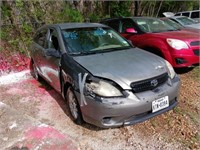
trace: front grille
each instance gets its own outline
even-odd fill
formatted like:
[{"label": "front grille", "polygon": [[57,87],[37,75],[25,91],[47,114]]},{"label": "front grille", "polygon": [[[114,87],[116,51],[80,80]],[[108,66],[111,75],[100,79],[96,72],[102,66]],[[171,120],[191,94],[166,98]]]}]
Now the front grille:
[{"label": "front grille", "polygon": [[168,73],[165,73],[161,75],[156,77],[145,80],[140,81],[136,82],[132,82],[130,86],[131,86],[133,93],[136,93],[144,91],[151,90],[159,86],[164,83],[168,80]]},{"label": "front grille", "polygon": [[200,45],[200,41],[194,41],[190,43],[190,46],[199,46]]},{"label": "front grille", "polygon": [[198,56],[200,56],[200,50],[196,49],[198,50],[193,50],[194,54]]}]

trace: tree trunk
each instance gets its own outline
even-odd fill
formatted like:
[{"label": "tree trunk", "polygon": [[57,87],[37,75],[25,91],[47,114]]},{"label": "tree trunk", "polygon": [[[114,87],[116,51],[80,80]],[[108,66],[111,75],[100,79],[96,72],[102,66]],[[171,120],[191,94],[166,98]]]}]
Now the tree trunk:
[{"label": "tree trunk", "polygon": [[157,12],[156,17],[158,17],[160,10],[162,6],[163,0],[161,0],[159,7]]},{"label": "tree trunk", "polygon": [[135,5],[134,16],[138,16],[138,3],[140,2],[136,1],[135,0]]}]

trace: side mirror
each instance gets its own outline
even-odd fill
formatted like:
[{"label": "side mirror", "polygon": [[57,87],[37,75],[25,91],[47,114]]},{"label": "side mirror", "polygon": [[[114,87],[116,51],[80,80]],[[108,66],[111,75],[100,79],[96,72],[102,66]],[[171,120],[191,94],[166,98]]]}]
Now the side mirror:
[{"label": "side mirror", "polygon": [[60,52],[57,50],[53,48],[49,48],[51,49],[46,49],[45,51],[45,55],[48,56],[52,56],[58,58],[62,57],[61,56]]},{"label": "side mirror", "polygon": [[127,28],[126,31],[126,33],[137,33],[137,31],[133,28]]}]

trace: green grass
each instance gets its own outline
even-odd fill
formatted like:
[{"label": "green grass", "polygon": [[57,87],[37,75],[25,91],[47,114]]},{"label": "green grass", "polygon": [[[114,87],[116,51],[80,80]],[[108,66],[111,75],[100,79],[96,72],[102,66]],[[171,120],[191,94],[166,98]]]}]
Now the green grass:
[{"label": "green grass", "polygon": [[195,79],[193,80],[197,80],[200,81],[200,66],[195,67],[192,71],[192,77]]},{"label": "green grass", "polygon": [[198,141],[200,141],[200,133],[198,133],[195,135],[195,139]]},{"label": "green grass", "polygon": [[198,114],[187,111],[188,112],[185,112],[196,125],[199,125],[200,123],[200,119],[199,121],[200,117],[199,118]]},{"label": "green grass", "polygon": [[174,112],[178,114],[182,114],[183,112],[183,110],[179,107],[178,106],[174,108]]}]

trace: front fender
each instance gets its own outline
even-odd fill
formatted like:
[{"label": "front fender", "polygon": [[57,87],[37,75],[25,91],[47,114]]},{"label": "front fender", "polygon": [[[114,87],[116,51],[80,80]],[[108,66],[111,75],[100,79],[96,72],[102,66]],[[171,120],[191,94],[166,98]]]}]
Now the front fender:
[{"label": "front fender", "polygon": [[140,46],[141,48],[151,52],[154,53],[153,51],[155,51],[155,53],[157,52],[162,54],[162,57],[168,61],[172,64],[173,62],[171,55],[169,44],[168,46],[167,43],[161,40],[156,40],[156,41],[152,39],[151,39],[147,41],[144,42],[146,43],[142,43],[144,44]]}]

